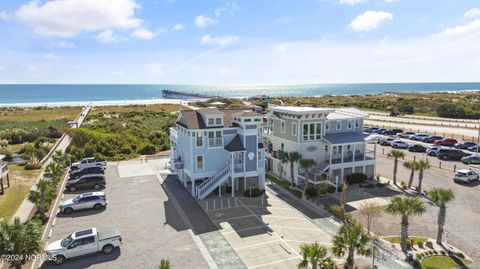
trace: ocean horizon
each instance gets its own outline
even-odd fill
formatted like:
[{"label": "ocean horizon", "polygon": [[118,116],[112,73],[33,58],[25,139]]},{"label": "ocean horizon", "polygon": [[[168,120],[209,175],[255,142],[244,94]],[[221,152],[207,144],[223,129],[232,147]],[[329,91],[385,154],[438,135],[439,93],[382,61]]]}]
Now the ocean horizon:
[{"label": "ocean horizon", "polygon": [[457,83],[371,83],[349,84],[321,84],[287,85],[202,85],[160,84],[149,85],[145,84],[0,84],[0,105],[30,104],[67,103],[77,104],[90,102],[94,103],[101,102],[111,102],[143,100],[156,100],[163,99],[161,90],[169,90],[225,97],[245,97],[257,95],[266,95],[274,97],[283,96],[315,96],[338,95],[371,94],[379,94],[387,92],[409,93],[480,91],[480,82]]}]

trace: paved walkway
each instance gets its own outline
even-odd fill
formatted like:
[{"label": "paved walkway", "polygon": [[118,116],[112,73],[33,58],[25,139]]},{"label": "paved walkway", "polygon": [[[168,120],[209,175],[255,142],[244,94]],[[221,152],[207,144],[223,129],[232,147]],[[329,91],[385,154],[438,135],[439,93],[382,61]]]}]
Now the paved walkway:
[{"label": "paved walkway", "polygon": [[[19,218],[23,222],[28,220],[34,208],[34,204],[29,201],[27,197],[24,200],[12,218],[12,219]],[[56,151],[60,150],[61,152],[65,152],[69,145],[70,145],[71,139],[68,135],[64,135],[59,142],[55,150]],[[92,107],[88,106],[84,107],[76,119],[78,126],[82,126],[81,125],[87,116]],[[39,176],[36,181],[37,182],[43,177],[43,173],[45,168],[52,160],[51,156],[45,162],[42,167],[42,172]],[[32,186],[31,190],[36,190],[36,183]],[[75,125],[71,128],[78,128]]]}]

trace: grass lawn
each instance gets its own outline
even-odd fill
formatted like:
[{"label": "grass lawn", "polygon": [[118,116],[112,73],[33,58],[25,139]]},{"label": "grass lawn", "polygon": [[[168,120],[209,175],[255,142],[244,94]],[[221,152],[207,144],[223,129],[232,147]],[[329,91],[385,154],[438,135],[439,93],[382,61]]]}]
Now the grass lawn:
[{"label": "grass lawn", "polygon": [[[424,259],[420,265],[422,269],[447,269],[456,268],[460,266],[461,265],[456,262],[451,258],[447,256],[435,256]],[[458,258],[464,265],[472,263],[472,261],[464,259]]]},{"label": "grass lawn", "polygon": [[183,109],[187,108],[180,105],[172,104],[159,104],[157,105],[143,105],[121,106],[111,106],[95,107],[90,111],[89,115],[91,116],[96,115],[102,113],[110,113],[135,112],[141,112],[147,110],[160,112],[158,111],[177,112]]},{"label": "grass lawn", "polygon": [[[389,237],[385,237],[381,238],[391,243],[396,243],[400,244],[401,242],[401,238],[398,236],[393,236]],[[414,243],[415,244],[419,243],[417,242],[425,243],[427,240],[427,238],[421,237],[416,237],[410,236],[409,238],[408,236],[408,240],[412,240],[411,239],[415,240]]]},{"label": "grass lawn", "polygon": [[14,214],[19,207],[22,202],[26,197],[31,187],[36,181],[42,170],[25,170],[23,166],[18,165],[14,164],[9,164],[10,180],[10,188],[5,189],[5,194],[0,197],[0,218],[10,219]]},{"label": "grass lawn", "polygon": [[299,198],[303,197],[302,196],[302,192],[298,190],[292,189],[290,188],[291,182],[290,182],[286,180],[279,179],[279,178],[275,176],[270,173],[266,173],[266,178],[278,185],[287,190],[294,195]]},{"label": "grass lawn", "polygon": [[64,119],[73,120],[77,117],[80,112],[82,108],[80,107],[40,107],[36,108],[7,108],[0,111],[0,115],[2,120],[9,121],[51,121],[60,120]]}]

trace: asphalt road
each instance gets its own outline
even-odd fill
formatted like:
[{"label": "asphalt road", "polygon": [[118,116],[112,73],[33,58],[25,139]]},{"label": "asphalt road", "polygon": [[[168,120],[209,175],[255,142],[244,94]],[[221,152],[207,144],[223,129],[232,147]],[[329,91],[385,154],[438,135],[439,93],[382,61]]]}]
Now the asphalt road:
[{"label": "asphalt road", "polygon": [[383,121],[389,121],[400,122],[410,124],[424,125],[439,126],[451,127],[460,128],[473,128],[478,130],[478,122],[474,123],[468,122],[454,122],[440,121],[433,119],[425,119],[411,118],[397,117],[383,116],[375,115],[371,115],[367,118],[370,120]]}]

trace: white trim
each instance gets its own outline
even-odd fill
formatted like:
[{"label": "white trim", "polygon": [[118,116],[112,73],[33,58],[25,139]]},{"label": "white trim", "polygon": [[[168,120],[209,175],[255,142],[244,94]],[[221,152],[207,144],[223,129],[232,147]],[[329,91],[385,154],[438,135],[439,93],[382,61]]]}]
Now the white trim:
[{"label": "white trim", "polygon": [[292,133],[291,131],[292,136],[297,136],[298,132],[298,126],[297,122],[292,122]]},{"label": "white trim", "polygon": [[281,119],[280,120],[280,132],[283,134],[285,134],[286,127],[285,120]]}]

